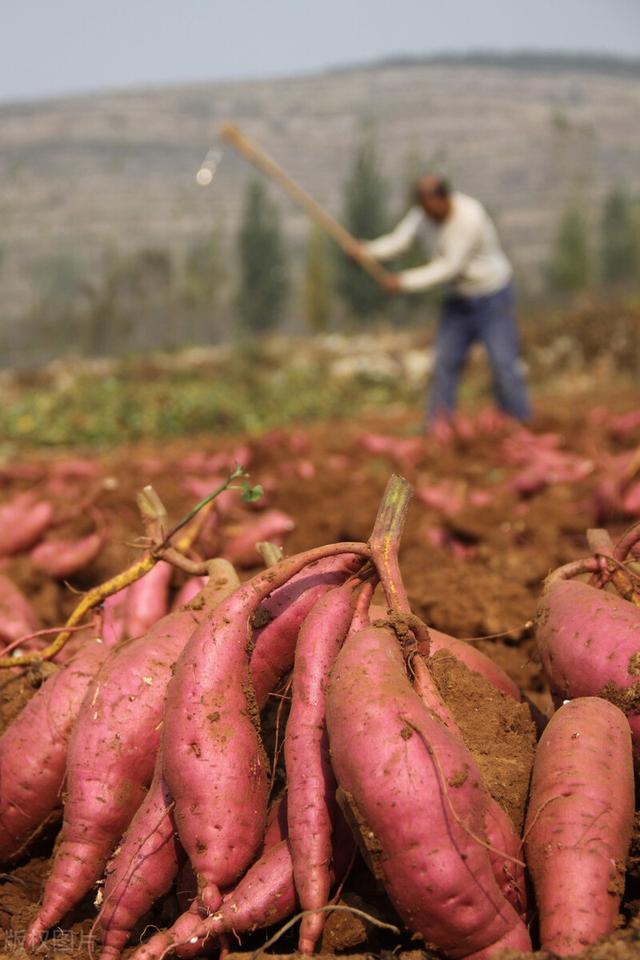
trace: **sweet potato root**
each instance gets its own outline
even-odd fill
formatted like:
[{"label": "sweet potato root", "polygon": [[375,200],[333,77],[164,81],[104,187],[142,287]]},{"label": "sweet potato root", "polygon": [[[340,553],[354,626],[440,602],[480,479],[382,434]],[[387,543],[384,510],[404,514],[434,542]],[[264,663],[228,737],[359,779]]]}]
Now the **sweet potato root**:
[{"label": "sweet potato root", "polygon": [[537,607],[536,622],[536,640],[543,667],[556,703],[579,697],[604,696],[625,711],[632,731],[636,761],[640,761],[640,609],[618,596],[574,579],[563,579],[559,570],[549,577]]},{"label": "sweet potato root", "polygon": [[39,625],[37,616],[29,601],[9,577],[4,574],[0,574],[0,648],[38,630]]},{"label": "sweet potato root", "polygon": [[[240,934],[255,931],[281,922],[295,910],[298,902],[294,883],[292,857],[286,834],[280,838],[273,827],[267,830],[263,852],[232,891],[225,895],[220,909],[210,917],[200,917],[194,905],[179,918],[171,928],[154,936],[134,954],[131,960],[157,960],[175,951],[181,959],[199,956],[205,950],[213,948],[217,937],[226,933]],[[350,830],[338,811],[334,841],[334,848],[331,858],[331,883],[339,882],[344,876],[353,858],[355,847]],[[286,812],[280,808],[278,822],[286,822]]]},{"label": "sweet potato root", "polygon": [[[331,882],[332,833],[337,809],[335,799],[336,782],[330,764],[325,717],[325,691],[333,664],[351,624],[355,602],[354,584],[348,584],[332,590],[318,601],[305,619],[299,634],[294,666],[291,707],[285,736],[285,761],[288,789],[288,833],[291,850],[296,890],[303,910],[327,906]],[[324,927],[324,914],[317,913],[303,917],[300,930],[299,948],[302,953],[312,953]]]},{"label": "sweet potato root", "polygon": [[269,541],[282,546],[286,534],[294,529],[295,523],[292,517],[279,510],[272,509],[264,512],[257,517],[245,521],[240,528],[225,544],[223,552],[224,556],[241,569],[260,566],[260,558],[256,548],[257,543],[263,541]]},{"label": "sweet potato root", "polygon": [[[522,700],[522,695],[518,687],[500,667],[484,653],[465,640],[452,637],[429,626],[429,648],[425,655],[431,656],[442,650],[449,651],[455,658],[463,663],[471,670],[479,674],[504,694],[518,701]],[[373,622],[386,616],[386,609],[378,605],[372,605],[369,618]]]},{"label": "sweet potato root", "polygon": [[220,889],[233,884],[250,863],[264,834],[267,794],[266,760],[257,727],[258,715],[249,670],[249,625],[260,602],[313,561],[345,553],[369,554],[365,544],[334,544],[286,559],[240,586],[195,633],[179,659],[166,696],[163,739],[164,773],[176,805],[175,812],[180,838],[197,875],[201,904],[214,913],[222,901]]},{"label": "sweet potato root", "polygon": [[599,698],[578,698],[562,706],[551,719],[539,743],[534,766],[530,801],[525,831],[527,863],[532,877],[539,911],[542,947],[560,956],[575,955],[615,928],[634,816],[634,786],[631,745],[628,724],[619,708]]},{"label": "sweet potato root", "polygon": [[104,530],[94,532],[84,537],[73,539],[52,538],[43,541],[34,548],[30,555],[34,566],[43,571],[53,578],[63,579],[76,573],[88,565],[98,556],[106,540],[106,532]]},{"label": "sweet potato root", "polygon": [[0,554],[5,556],[17,554],[28,550],[38,542],[46,531],[52,525],[54,518],[54,506],[48,501],[39,499],[37,493],[29,491],[17,495],[11,500],[0,506]]},{"label": "sweet potato root", "polygon": [[216,574],[211,573],[206,590],[187,607],[162,619],[145,635],[127,644],[105,665],[88,689],[71,737],[67,767],[67,797],[62,836],[45,890],[43,904],[25,939],[27,947],[35,946],[47,928],[60,920],[102,874],[107,860],[141,803],[151,780],[159,741],[164,701],[173,663],[198,624],[215,604],[235,587],[238,581],[233,568],[221,559]]},{"label": "sweet potato root", "polygon": [[427,709],[410,686],[399,645],[384,627],[372,627],[350,636],[339,654],[328,689],[327,716],[332,762],[339,784],[349,801],[374,870],[406,925],[453,958],[485,958],[502,948],[532,949],[526,927],[496,885],[483,834],[482,789],[479,779],[471,773],[475,766],[469,752]]},{"label": "sweet potato root", "polygon": [[169,593],[169,587],[173,571],[171,565],[164,561],[159,561],[145,576],[131,585],[127,591],[126,614],[126,636],[131,637],[137,637],[143,635],[158,621],[168,613]]},{"label": "sweet potato root", "polygon": [[[527,901],[524,865],[522,861],[520,838],[510,817],[495,800],[487,789],[483,787],[483,823],[490,863],[498,886],[507,900],[524,919]],[[425,705],[446,728],[463,742],[463,735],[453,715],[442,699],[435,682],[428,668],[428,661],[420,655],[412,658],[411,667],[414,689]],[[474,775],[479,780],[481,775],[474,764]],[[430,638],[434,631],[429,630]]]},{"label": "sweet potato root", "polygon": [[162,773],[162,757],[159,750],[153,780],[144,801],[135,815],[111,863],[108,865],[102,905],[97,921],[103,941],[102,959],[117,958],[126,944],[135,925],[159,897],[168,891],[177,873],[181,857],[181,850],[176,836],[171,797]]},{"label": "sweet potato root", "polygon": [[251,669],[256,700],[260,708],[264,705],[269,694],[281,679],[293,666],[298,632],[306,616],[320,597],[332,588],[340,584],[360,566],[361,558],[347,554],[325,559],[309,565],[280,588],[276,590],[259,606],[254,619],[253,651],[251,657]]},{"label": "sweet potato root", "polygon": [[131,960],[158,960],[182,946],[179,954],[182,958],[200,955],[205,946],[213,945],[216,936],[226,932],[243,933],[276,923],[286,918],[296,908],[297,900],[293,879],[293,871],[290,848],[287,840],[283,840],[267,850],[247,872],[232,893],[223,900],[218,910],[209,919],[203,919],[194,908],[181,915],[170,929],[157,934],[135,952]]},{"label": "sweet potato root", "polygon": [[28,844],[30,839],[60,811],[69,737],[88,686],[111,652],[107,645],[97,640],[87,640],[71,661],[48,678],[0,738],[0,861],[5,861],[19,854]]}]

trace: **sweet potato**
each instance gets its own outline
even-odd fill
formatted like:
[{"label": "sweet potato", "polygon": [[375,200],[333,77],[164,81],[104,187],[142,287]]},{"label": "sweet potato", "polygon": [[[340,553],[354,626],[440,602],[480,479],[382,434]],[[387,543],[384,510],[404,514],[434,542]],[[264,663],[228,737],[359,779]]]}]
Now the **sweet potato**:
[{"label": "sweet potato", "polygon": [[492,796],[488,795],[484,812],[484,833],[488,846],[488,854],[495,880],[504,897],[514,908],[519,916],[526,920],[528,904],[525,871],[523,861],[522,842],[510,817]]},{"label": "sweet potato", "polygon": [[629,729],[621,710],[602,699],[586,697],[573,700],[560,708],[551,719],[539,743],[534,765],[530,801],[525,830],[525,849],[539,910],[542,947],[560,956],[576,955],[600,937],[612,931],[616,924],[634,816],[634,782]]},{"label": "sweet potato", "polygon": [[267,850],[247,872],[230,895],[223,900],[218,910],[208,919],[201,918],[196,910],[192,909],[182,914],[169,930],[158,933],[134,953],[131,960],[159,960],[181,946],[180,957],[190,957],[200,955],[204,947],[213,943],[215,937],[226,932],[238,934],[280,922],[293,912],[297,904],[290,848],[287,839],[281,842]]},{"label": "sweet potato", "polygon": [[[447,651],[471,670],[479,674],[504,694],[518,701],[522,700],[522,694],[517,686],[502,669],[502,668],[481,651],[465,640],[454,638],[429,626],[429,635],[430,641],[428,655],[432,655],[442,650]],[[373,622],[386,616],[386,609],[378,605],[372,605],[369,618]]]},{"label": "sweet potato", "polygon": [[194,596],[203,589],[206,582],[206,578],[194,576],[189,578],[178,591],[173,601],[172,610],[178,610],[193,599]]},{"label": "sweet potato", "polygon": [[55,816],[61,804],[61,794],[65,771],[69,736],[89,684],[111,652],[107,645],[96,639],[85,642],[73,660],[48,678],[0,738],[0,861],[5,861],[19,854],[33,836]]},{"label": "sweet potato", "polygon": [[[103,903],[97,922],[102,936],[104,958],[118,958],[134,927],[156,900],[169,890],[184,856],[176,836],[172,810],[172,800],[162,773],[162,758],[159,752],[151,786],[107,869]],[[274,802],[269,811],[262,853],[285,839],[287,830],[287,805],[285,795]],[[185,886],[192,887],[191,899],[196,896],[196,884],[190,864],[185,862],[182,873],[182,889],[179,896],[184,896]]]},{"label": "sweet potato", "polygon": [[[264,851],[233,890],[226,894],[219,910],[212,916],[205,918],[199,916],[196,909],[187,910],[170,929],[154,936],[134,954],[131,960],[158,960],[174,950],[182,959],[197,956],[214,944],[215,937],[228,933],[239,935],[279,923],[292,913],[298,904],[293,877],[293,866],[290,848],[286,836],[279,841],[274,831],[272,843],[265,842]],[[331,883],[341,880],[352,861],[355,848],[349,829],[339,812],[336,822],[334,850],[332,854]]]},{"label": "sweet potato", "polygon": [[401,651],[394,637],[384,627],[371,627],[349,637],[338,656],[328,688],[327,717],[332,762],[337,779],[350,804],[375,871],[407,927],[454,958],[486,958],[503,948],[532,949],[527,929],[496,885],[483,836],[481,783],[473,773],[475,764],[465,747],[426,708],[409,683]]},{"label": "sweet potato", "polygon": [[38,630],[39,625],[36,613],[28,600],[12,580],[4,574],[0,574],[0,648]]},{"label": "sweet potato", "polygon": [[104,639],[111,645],[118,645],[126,636],[126,609],[130,585],[107,598],[103,604],[102,613],[102,631]]},{"label": "sweet potato", "polygon": [[[483,824],[489,858],[496,881],[502,893],[520,916],[524,917],[527,905],[525,874],[520,852],[521,842],[513,822],[485,788],[483,794]],[[428,668],[426,659],[419,654],[412,659],[413,686],[424,704],[449,731],[463,741],[463,735],[453,715],[441,697],[436,684]],[[480,774],[474,764],[474,775],[480,779]],[[436,631],[429,630],[430,636]]]},{"label": "sweet potato", "polygon": [[481,651],[464,640],[451,637],[430,627],[429,632],[431,646],[430,653],[432,655],[442,650],[449,652],[471,670],[481,675],[497,689],[506,695],[518,701],[522,700],[522,694],[517,686],[502,669],[502,668]]},{"label": "sweet potato", "polygon": [[9,501],[0,506],[0,555],[6,556],[20,553],[28,550],[38,542],[46,531],[52,525],[54,518],[54,507],[50,502],[39,498],[37,493],[29,491],[17,495]]},{"label": "sweet potato", "polygon": [[179,659],[167,691],[163,737],[164,773],[176,804],[175,813],[180,839],[196,872],[201,903],[213,913],[221,904],[220,887],[230,886],[250,863],[264,833],[267,793],[266,762],[257,727],[257,711],[249,671],[249,623],[261,601],[314,560],[345,553],[370,553],[364,544],[335,544],[289,558],[246,582],[211,615],[194,634]]},{"label": "sweet potato", "polygon": [[52,538],[43,541],[34,548],[30,554],[33,565],[53,578],[62,579],[68,577],[82,569],[92,562],[99,554],[106,540],[106,532],[103,530],[94,532],[84,537],[73,539]]},{"label": "sweet potato", "polygon": [[127,593],[125,628],[127,637],[137,637],[143,635],[158,621],[168,613],[169,595],[169,587],[173,571],[172,565],[164,561],[159,561],[148,573],[129,587]]},{"label": "sweet potato", "polygon": [[467,492],[465,481],[453,481],[449,480],[438,483],[422,484],[416,488],[416,497],[425,507],[439,512],[448,517],[452,517],[461,511],[464,506]]},{"label": "sweet potato", "polygon": [[[332,666],[349,629],[355,606],[354,584],[348,584],[332,590],[315,604],[305,620],[299,634],[294,664],[291,707],[285,735],[285,764],[288,788],[288,831],[296,888],[303,911],[326,906],[331,885],[330,872],[333,824],[337,813],[335,798],[336,782],[330,765],[325,718],[325,692]],[[303,917],[300,929],[299,950],[303,953],[312,953],[324,927],[324,913],[317,913]]]},{"label": "sweet potato", "polygon": [[369,453],[375,456],[384,456],[388,457],[403,470],[413,471],[424,455],[425,448],[423,438],[417,437],[400,437],[369,432],[362,434],[359,438],[359,444]]},{"label": "sweet potato", "polygon": [[245,521],[229,540],[224,544],[223,555],[237,567],[244,568],[256,567],[260,565],[260,558],[256,548],[257,543],[263,541],[270,541],[282,547],[284,536],[295,528],[295,523],[292,517],[279,510],[272,509],[266,511],[258,516]]},{"label": "sweet potato", "polygon": [[176,875],[181,857],[181,849],[175,833],[171,797],[162,772],[162,755],[158,750],[153,780],[144,801],[135,815],[113,859],[107,868],[104,896],[97,924],[101,931],[103,945],[102,958],[117,958],[126,944],[135,925],[157,899],[168,891]]},{"label": "sweet potato", "polygon": [[298,632],[306,616],[320,597],[325,593],[342,582],[357,569],[361,562],[359,557],[346,554],[341,556],[331,557],[309,565],[280,588],[276,590],[259,606],[254,619],[255,630],[252,643],[251,668],[255,696],[260,709],[265,704],[269,693],[273,691],[280,680],[293,666]]},{"label": "sweet potato", "polygon": [[562,567],[548,578],[537,607],[536,618],[536,641],[545,673],[557,704],[564,700],[587,696],[603,696],[622,708],[627,715],[633,734],[635,759],[640,762],[640,609],[618,596],[574,579],[565,579]]},{"label": "sweet potato", "polygon": [[106,861],[143,799],[151,779],[159,741],[164,699],[173,664],[197,625],[220,599],[228,594],[238,582],[232,567],[226,561],[218,560],[216,573],[210,575],[206,590],[187,607],[162,619],[145,635],[127,644],[105,665],[88,689],[71,737],[67,767],[67,799],[61,840],[45,890],[43,904],[25,939],[28,948],[37,945],[44,930],[60,920],[102,874]]}]

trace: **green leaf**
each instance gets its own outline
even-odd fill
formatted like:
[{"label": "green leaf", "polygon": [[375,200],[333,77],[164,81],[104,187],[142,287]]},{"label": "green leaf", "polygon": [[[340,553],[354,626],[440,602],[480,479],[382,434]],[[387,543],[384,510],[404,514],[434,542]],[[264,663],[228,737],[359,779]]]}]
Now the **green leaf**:
[{"label": "green leaf", "polygon": [[253,487],[249,485],[248,481],[245,480],[242,485],[242,490],[241,497],[243,501],[250,503],[258,501],[263,495],[264,491],[262,486],[258,484]]}]

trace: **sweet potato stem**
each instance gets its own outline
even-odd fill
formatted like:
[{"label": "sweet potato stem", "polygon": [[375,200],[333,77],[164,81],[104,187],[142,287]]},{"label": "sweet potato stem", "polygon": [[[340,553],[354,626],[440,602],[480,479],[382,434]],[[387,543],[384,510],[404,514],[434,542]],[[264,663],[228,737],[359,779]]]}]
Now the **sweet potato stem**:
[{"label": "sweet potato stem", "polygon": [[613,542],[607,530],[600,528],[592,528],[587,531],[587,540],[591,551],[596,558],[604,562],[604,569],[597,574],[592,575],[589,584],[596,587],[603,587],[609,580],[613,583],[621,597],[640,607],[640,596],[635,588],[634,580],[637,579],[624,566],[621,558],[617,557]]},{"label": "sweet potato stem", "polygon": [[413,490],[408,481],[399,475],[393,474],[390,478],[381,501],[371,535],[368,541],[372,558],[376,566],[389,608],[393,611],[404,614],[410,614],[411,610],[399,570],[398,557],[399,544]]},{"label": "sweet potato stem", "polygon": [[[51,659],[63,648],[71,635],[71,629],[80,623],[88,612],[101,604],[110,596],[129,586],[150,571],[160,559],[164,559],[174,563],[177,557],[188,564],[192,563],[182,554],[189,549],[199,533],[200,525],[197,521],[183,533],[182,537],[172,547],[162,546],[168,542],[169,538],[164,532],[166,513],[159,499],[151,487],[146,487],[138,501],[146,528],[156,538],[162,538],[162,545],[152,547],[138,561],[108,580],[86,592],[69,617],[64,627],[51,644],[39,651],[19,656],[0,656],[0,668],[22,666]],[[206,573],[206,565],[200,570],[200,564],[195,572]],[[189,518],[194,514],[192,510]]]},{"label": "sweet potato stem", "polygon": [[605,566],[603,559],[592,557],[572,561],[554,570],[546,579],[546,583],[550,583],[561,580],[567,580],[583,574],[597,574],[602,572]]},{"label": "sweet potato stem", "polygon": [[623,561],[626,559],[636,545],[640,540],[640,521],[629,528],[616,543],[613,555],[616,560]]}]

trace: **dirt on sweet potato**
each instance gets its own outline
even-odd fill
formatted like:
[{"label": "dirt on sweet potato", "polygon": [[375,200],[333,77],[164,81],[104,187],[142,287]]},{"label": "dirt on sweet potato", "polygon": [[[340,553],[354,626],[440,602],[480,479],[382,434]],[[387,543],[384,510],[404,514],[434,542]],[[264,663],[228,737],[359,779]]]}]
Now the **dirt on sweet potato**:
[{"label": "dirt on sweet potato", "polygon": [[428,664],[443,699],[453,714],[461,730],[465,743],[477,763],[489,792],[510,816],[518,830],[522,829],[536,742],[535,728],[527,705],[516,701],[497,690],[488,681],[442,650],[429,659]]}]

